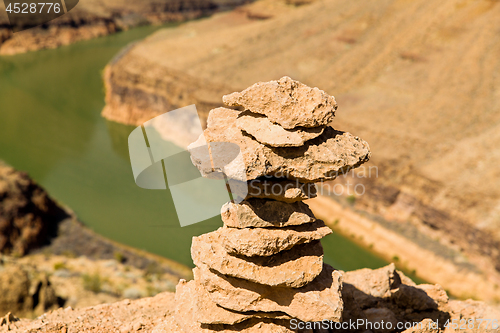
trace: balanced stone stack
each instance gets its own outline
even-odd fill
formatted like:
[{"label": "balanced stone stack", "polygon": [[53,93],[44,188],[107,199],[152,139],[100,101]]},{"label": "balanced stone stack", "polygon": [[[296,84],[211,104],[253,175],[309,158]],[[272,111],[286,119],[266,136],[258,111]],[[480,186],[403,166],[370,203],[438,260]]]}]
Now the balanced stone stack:
[{"label": "balanced stone stack", "polygon": [[[195,265],[193,282],[181,281],[177,287],[175,319],[184,332],[293,332],[289,327],[291,318],[303,321],[342,320],[343,307],[342,296],[342,273],[323,263],[323,250],[319,240],[332,232],[323,222],[316,219],[304,200],[317,196],[314,182],[333,179],[339,174],[360,165],[370,158],[369,144],[354,136],[334,129],[327,125],[333,120],[337,106],[335,99],[317,88],[312,88],[286,77],[276,81],[256,84],[241,92],[224,96],[223,103],[235,109],[219,108],[210,111],[204,137],[207,142],[227,142],[237,144],[241,149],[248,187],[248,196],[238,204],[230,202],[222,207],[222,219],[225,227],[193,239],[191,251]],[[201,161],[192,157],[194,163],[202,170]]]}]

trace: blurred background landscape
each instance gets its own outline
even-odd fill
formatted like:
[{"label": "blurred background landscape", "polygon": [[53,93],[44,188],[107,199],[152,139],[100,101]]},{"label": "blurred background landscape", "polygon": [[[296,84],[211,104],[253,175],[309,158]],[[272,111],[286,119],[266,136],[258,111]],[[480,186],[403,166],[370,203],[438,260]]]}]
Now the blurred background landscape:
[{"label": "blurred background landscape", "polygon": [[[496,307],[500,302],[500,47],[500,3],[493,0],[449,0],[438,2],[415,0],[345,1],[329,0],[185,1],[144,1],[137,3],[109,0],[82,0],[72,12],[43,26],[14,34],[9,31],[4,8],[0,8],[0,160],[5,161],[0,168],[0,251],[4,254],[0,271],[0,316],[9,311],[28,317],[59,306],[81,307],[126,298],[139,298],[174,289],[179,278],[190,278],[192,263],[189,251],[192,237],[214,230],[223,224],[219,217],[181,229],[168,191],[142,190],[134,184],[126,140],[136,125],[165,112],[194,103],[205,118],[209,110],[222,105],[222,96],[261,81],[274,80],[286,75],[334,96],[340,106],[332,126],[360,136],[370,144],[373,156],[367,166],[320,187],[321,196],[308,202],[315,214],[335,231],[323,240],[326,262],[341,270],[381,267],[391,262],[416,281],[442,285],[453,298],[482,300]],[[361,183],[364,193],[331,191],[337,183],[344,188]]]}]

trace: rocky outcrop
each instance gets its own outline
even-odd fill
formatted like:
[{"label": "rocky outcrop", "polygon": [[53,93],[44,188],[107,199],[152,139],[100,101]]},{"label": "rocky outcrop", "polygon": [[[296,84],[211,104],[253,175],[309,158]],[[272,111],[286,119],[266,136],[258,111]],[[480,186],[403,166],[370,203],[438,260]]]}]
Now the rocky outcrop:
[{"label": "rocky outcrop", "polygon": [[490,318],[494,321],[500,322],[500,312],[496,309],[489,307],[483,303],[470,300],[464,301],[450,300],[442,287],[438,285],[423,284],[417,285],[399,271],[398,272],[393,264],[376,270],[365,269],[344,273],[344,280],[343,297],[345,304],[345,312],[344,321],[351,320],[363,319],[373,323],[379,323],[383,320],[393,324],[393,329],[380,330],[372,329],[366,332],[398,332],[402,330],[396,328],[398,323],[402,323],[403,332],[454,332],[453,326],[445,327],[447,323],[464,319],[474,321],[476,327],[470,332],[495,332],[498,326],[482,324],[474,320],[484,318]]},{"label": "rocky outcrop", "polygon": [[[335,282],[327,278],[319,280],[326,287],[306,292],[293,288],[265,291],[269,287],[235,279],[227,280],[204,267],[199,269],[209,271],[201,275],[208,278],[200,285],[198,277],[195,281],[179,283],[176,294],[165,292],[153,297],[133,301],[125,300],[114,303],[79,309],[68,307],[47,313],[33,320],[15,318],[12,314],[0,319],[0,332],[40,332],[49,333],[72,332],[127,332],[182,333],[186,331],[176,323],[176,312],[183,315],[190,332],[200,331],[200,321],[205,322],[218,318],[218,322],[233,322],[232,327],[221,323],[212,326],[219,332],[270,332],[352,332],[377,333],[382,331],[373,328],[382,321],[402,324],[402,329],[390,329],[383,332],[423,333],[456,332],[451,328],[444,329],[447,320],[458,322],[487,318],[500,322],[500,309],[495,309],[480,302],[470,300],[466,301],[449,300],[444,290],[439,285],[417,285],[390,265],[376,270],[366,269],[350,272],[335,271]],[[291,317],[307,320],[315,318],[319,312],[324,317],[332,307],[320,300],[336,299],[341,288],[344,306],[343,322],[363,320],[363,324],[353,329],[330,329],[316,330],[305,328],[301,330],[293,329],[296,323],[291,321]],[[268,312],[250,311],[245,314],[240,311],[228,311],[212,302],[214,296],[228,306],[241,309],[246,303],[247,308],[268,308]],[[491,325],[487,329],[484,323],[479,329],[476,323],[475,329],[464,332],[497,332]],[[203,325],[203,333],[212,331]],[[284,315],[283,308],[294,315]],[[344,282],[338,282],[342,274]],[[211,293],[210,285],[215,288]],[[330,268],[322,272],[327,273]]]},{"label": "rocky outcrop", "polygon": [[32,313],[41,314],[48,310],[57,308],[61,305],[60,300],[57,296],[47,276],[41,273],[38,277],[30,276],[30,272],[19,265],[9,265],[4,267],[1,264],[0,269],[0,315],[12,313],[18,316],[31,314]]},{"label": "rocky outcrop", "polygon": [[29,294],[30,282],[27,272],[19,267],[14,266],[3,269],[0,273],[0,315],[3,315],[8,312],[18,313],[23,313],[31,308],[32,308],[32,300]]},{"label": "rocky outcrop", "polygon": [[[252,192],[240,203],[231,202],[222,207],[222,219],[225,226],[214,232],[193,238],[192,257],[196,267],[194,281],[180,283],[177,290],[175,319],[184,332],[207,332],[231,329],[252,332],[257,330],[256,325],[269,325],[268,331],[290,331],[283,319],[298,319],[304,321],[341,321],[344,309],[342,297],[342,273],[323,263],[323,250],[319,240],[332,232],[322,221],[316,219],[303,200],[314,196],[316,191],[302,185],[326,179],[334,179],[339,170],[355,168],[369,159],[370,153],[367,143],[347,133],[337,131],[327,125],[333,118],[337,107],[335,99],[317,88],[310,88],[285,76],[280,80],[257,84],[240,93],[234,93],[223,98],[226,104],[243,108],[239,111],[219,107],[209,112],[207,128],[202,135],[210,148],[212,158],[198,154],[200,139],[190,147],[192,161],[204,176],[212,173],[210,161],[220,160],[218,145],[227,142],[236,143],[241,151],[247,183],[254,191],[265,190],[268,185],[272,191]],[[290,145],[292,133],[300,135],[302,145]],[[272,125],[261,128],[258,132],[252,118]],[[287,189],[277,187],[286,186],[295,183]],[[273,132],[285,134],[273,136]],[[237,190],[233,195],[241,196]]]},{"label": "rocky outcrop", "polygon": [[33,249],[47,244],[50,238],[55,236],[60,221],[68,216],[65,211],[54,202],[43,189],[30,179],[26,173],[19,172],[10,167],[0,163],[0,253],[12,253],[18,255],[23,255]]},{"label": "rocky outcrop", "polygon": [[179,22],[204,16],[213,13],[219,9],[230,8],[243,2],[236,0],[221,1],[215,0],[178,0],[142,1],[138,3],[120,0],[99,1],[80,1],[77,6],[66,14],[43,25],[17,33],[12,33],[7,16],[0,15],[0,55],[9,55],[42,49],[53,48],[73,43],[80,40],[86,40],[110,34],[137,26],[153,24],[161,24],[167,22]]}]

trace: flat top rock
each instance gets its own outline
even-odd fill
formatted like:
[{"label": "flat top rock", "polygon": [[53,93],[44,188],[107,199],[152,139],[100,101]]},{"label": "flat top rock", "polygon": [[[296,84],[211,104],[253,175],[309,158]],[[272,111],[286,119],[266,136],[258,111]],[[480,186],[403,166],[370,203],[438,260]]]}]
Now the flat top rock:
[{"label": "flat top rock", "polygon": [[317,195],[317,189],[315,185],[311,183],[306,184],[294,181],[279,179],[268,179],[264,178],[250,181],[247,184],[248,191],[247,192],[248,197],[265,198],[291,203],[308,199],[315,198]]},{"label": "flat top rock", "polygon": [[226,251],[230,254],[238,254],[246,256],[270,256],[292,248],[297,245],[319,240],[332,233],[331,229],[327,226],[321,220],[317,220],[316,222],[299,226],[282,228],[246,228],[242,229],[223,227],[215,232],[220,234],[224,240],[223,245]]},{"label": "flat top rock", "polygon": [[[333,180],[339,175],[368,161],[370,154],[369,146],[366,142],[348,133],[335,130],[330,127],[326,127],[323,133],[319,137],[306,142],[302,147],[287,147],[275,148],[264,145],[244,134],[236,125],[236,121],[239,111],[223,108],[212,109],[209,115],[207,129],[203,132],[207,142],[228,142],[237,144],[241,150],[247,180],[252,180],[264,176],[270,176],[281,178],[295,179],[305,183],[317,182],[323,180]],[[192,158],[194,164],[203,172],[202,162]]]},{"label": "flat top rock", "polygon": [[272,122],[265,116],[245,111],[240,114],[237,119],[237,127],[239,128],[259,142],[272,147],[298,147],[303,145],[307,141],[315,138],[322,134],[324,130],[325,126],[309,128],[296,128],[292,130],[288,130],[277,124]]},{"label": "flat top rock", "polygon": [[[379,298],[390,297],[392,294],[402,283],[401,278],[396,269],[394,264],[390,264],[390,265],[373,270],[367,268],[354,271],[346,272],[344,275],[344,282],[352,285],[362,292],[368,295]],[[415,284],[410,279],[406,278],[405,283],[415,286]]]},{"label": "flat top rock", "polygon": [[191,252],[193,260],[196,266],[204,264],[221,274],[240,278],[270,286],[299,288],[309,283],[321,273],[323,262],[323,251],[320,241],[315,241],[307,244],[299,245],[287,251],[283,251],[273,256],[267,257],[247,257],[231,255],[226,252],[222,244],[224,239],[219,233],[213,232],[193,238]]},{"label": "flat top rock", "polygon": [[205,264],[194,269],[195,279],[200,281],[208,292],[211,299],[216,303],[225,308],[237,311],[279,311],[303,321],[312,321],[331,320],[337,322],[341,320],[343,309],[343,302],[341,298],[342,282],[342,274],[328,265],[324,265],[321,274],[309,284],[301,288],[275,288],[236,278],[221,275],[211,270]]},{"label": "flat top rock", "polygon": [[334,97],[317,88],[311,88],[286,76],[276,81],[260,82],[253,85],[241,92],[237,92],[223,96],[223,101],[226,105],[236,107],[242,107],[246,110],[264,115],[271,121],[280,125],[286,129],[292,129],[299,126],[306,127],[312,127],[325,126],[333,120],[337,108],[337,104]]},{"label": "flat top rock", "polygon": [[311,223],[316,220],[312,212],[306,204],[302,202],[287,203],[278,201],[254,198],[243,201],[239,204],[235,204],[230,202],[225,204],[221,210],[221,216],[225,226],[237,228],[260,227],[283,227]]}]

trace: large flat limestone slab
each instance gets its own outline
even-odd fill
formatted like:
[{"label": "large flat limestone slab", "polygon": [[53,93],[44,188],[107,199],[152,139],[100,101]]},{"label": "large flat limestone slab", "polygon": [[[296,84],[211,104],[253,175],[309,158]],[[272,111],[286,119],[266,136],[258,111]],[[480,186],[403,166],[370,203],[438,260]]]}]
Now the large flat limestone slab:
[{"label": "large flat limestone slab", "polygon": [[257,283],[277,287],[289,287],[298,288],[303,286],[315,279],[322,272],[323,258],[323,251],[320,241],[315,241],[307,244],[299,245],[287,251],[283,251],[273,256],[267,257],[247,257],[231,255],[226,252],[222,244],[224,240],[222,236],[215,232],[213,232],[193,238],[191,252],[194,263],[197,266],[204,264],[221,274],[244,279]]},{"label": "large flat limestone slab", "polygon": [[[287,147],[273,148],[260,143],[242,132],[236,125],[236,120],[240,112],[225,108],[218,108],[210,111],[207,128],[204,132],[204,136],[207,142],[228,142],[237,144],[241,150],[247,180],[252,180],[264,176],[273,176],[279,178],[295,179],[305,183],[317,182],[323,180],[333,180],[339,175],[368,161],[370,154],[369,145],[364,141],[346,132],[338,131],[330,127],[326,127],[322,135],[312,140],[308,141],[301,147]],[[202,173],[206,172],[203,162],[192,156],[193,163],[199,168]]]},{"label": "large flat limestone slab", "polygon": [[331,229],[320,220],[315,221],[317,222],[294,227],[278,228],[245,228],[241,229],[224,227],[215,231],[222,236],[224,249],[230,254],[249,256],[270,256],[292,248],[297,245],[319,240],[332,233]]},{"label": "large flat limestone slab", "polygon": [[201,265],[194,269],[195,279],[199,281],[208,292],[211,299],[217,304],[225,308],[237,311],[246,311],[283,312],[302,321],[312,321],[331,320],[337,322],[342,320],[343,302],[341,297],[342,285],[342,276],[341,272],[334,270],[331,266],[325,265],[321,274],[312,282],[301,288],[275,288],[236,278],[221,275],[211,270],[205,265]]},{"label": "large flat limestone slab", "polygon": [[283,227],[300,225],[313,222],[316,220],[312,212],[306,204],[302,202],[295,202],[291,204],[283,202],[263,199],[251,198],[244,201],[239,204],[235,204],[230,202],[225,204],[221,210],[221,216],[224,223],[227,227],[241,228],[258,227],[262,228],[269,227]]}]

